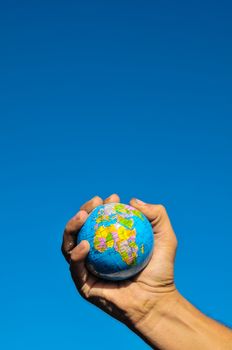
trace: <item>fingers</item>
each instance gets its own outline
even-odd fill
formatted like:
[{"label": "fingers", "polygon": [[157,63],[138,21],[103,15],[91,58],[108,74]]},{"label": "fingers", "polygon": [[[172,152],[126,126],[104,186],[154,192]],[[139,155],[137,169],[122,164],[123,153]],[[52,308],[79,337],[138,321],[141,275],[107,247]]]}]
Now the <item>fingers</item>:
[{"label": "fingers", "polygon": [[64,231],[63,240],[61,249],[64,256],[69,263],[70,261],[70,253],[72,249],[76,246],[77,240],[77,235],[87,218],[89,213],[97,206],[102,204],[103,202],[101,198],[97,196],[96,196],[84,204],[82,206],[80,211],[68,222]]},{"label": "fingers", "polygon": [[120,199],[118,195],[117,194],[113,194],[111,195],[107,198],[105,199],[103,203],[105,204],[110,203],[116,203],[120,202]]},{"label": "fingers", "polygon": [[[83,240],[73,249],[71,255],[70,266],[70,270],[72,278],[76,286],[79,293],[86,299],[92,300],[96,300],[96,298],[103,297],[104,291],[102,288],[103,284],[99,283],[98,278],[93,275],[89,273],[85,265],[85,260],[90,249],[89,241]],[[98,282],[99,286],[94,287]]]},{"label": "fingers", "polygon": [[142,212],[149,220],[151,223],[154,231],[156,243],[156,248],[162,248],[162,252],[168,253],[172,260],[174,259],[177,245],[177,240],[170,221],[168,215],[164,206],[162,205],[158,205],[145,203],[137,199],[132,199],[130,202],[131,205]]},{"label": "fingers", "polygon": [[80,209],[83,210],[84,210],[88,213],[89,213],[98,206],[103,204],[103,200],[98,196],[93,197],[90,201],[89,199],[89,201],[82,205]]},{"label": "fingers", "polygon": [[77,234],[81,227],[82,227],[88,216],[87,212],[83,210],[80,210],[67,224],[64,231],[63,240],[61,249],[64,256],[69,263],[70,259],[70,253],[72,249],[76,246],[77,238]]},{"label": "fingers", "polygon": [[71,258],[70,263],[70,271],[72,275],[72,277],[78,289],[82,289],[82,288],[87,281],[88,276],[88,272],[85,266],[84,261],[88,253],[90,248],[89,244],[87,240],[83,240],[72,250],[70,258]]}]

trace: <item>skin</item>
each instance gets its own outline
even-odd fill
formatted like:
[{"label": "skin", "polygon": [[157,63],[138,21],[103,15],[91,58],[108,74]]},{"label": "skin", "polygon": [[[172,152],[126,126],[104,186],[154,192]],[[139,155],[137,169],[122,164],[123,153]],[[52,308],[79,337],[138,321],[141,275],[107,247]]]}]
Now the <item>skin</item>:
[{"label": "skin", "polygon": [[105,281],[96,277],[89,273],[85,266],[85,259],[89,251],[89,242],[83,240],[80,244],[76,245],[78,233],[92,210],[102,204],[120,202],[118,194],[113,194],[104,200],[96,196],[81,206],[80,210],[67,224],[64,231],[62,247],[63,254],[70,266],[71,275],[79,293],[87,300],[96,305],[113,317],[124,323],[154,349],[167,350],[195,350],[199,349],[204,350],[214,349],[227,350],[232,349],[232,332],[227,328],[205,316],[180,295],[176,288],[174,281],[174,264],[177,245],[177,240],[166,211],[163,205],[148,204],[133,198],[129,204],[141,211],[151,222],[155,238],[155,246],[151,260],[144,270],[129,280],[116,282]]}]

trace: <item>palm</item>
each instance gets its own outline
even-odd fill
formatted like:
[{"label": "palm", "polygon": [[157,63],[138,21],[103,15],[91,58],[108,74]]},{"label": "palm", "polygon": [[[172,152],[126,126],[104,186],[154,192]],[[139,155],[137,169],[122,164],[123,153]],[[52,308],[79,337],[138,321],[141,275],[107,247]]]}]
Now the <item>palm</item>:
[{"label": "palm", "polygon": [[[150,298],[151,293],[153,297],[155,293],[165,293],[169,290],[173,290],[173,263],[167,259],[155,248],[151,259],[149,263],[141,272],[131,279],[124,281],[111,282],[100,279],[87,272],[87,276],[86,281],[81,290],[84,296],[87,296],[87,299],[95,304],[111,315],[119,319],[123,319],[121,310],[122,312],[130,308],[130,303],[134,303],[134,300],[142,299],[142,304],[144,305],[143,301],[150,300],[154,303],[154,298]],[[134,322],[138,321],[133,319],[133,315],[130,315]],[[150,304],[148,303],[146,308],[150,308]],[[146,309],[142,310],[146,313]]]}]

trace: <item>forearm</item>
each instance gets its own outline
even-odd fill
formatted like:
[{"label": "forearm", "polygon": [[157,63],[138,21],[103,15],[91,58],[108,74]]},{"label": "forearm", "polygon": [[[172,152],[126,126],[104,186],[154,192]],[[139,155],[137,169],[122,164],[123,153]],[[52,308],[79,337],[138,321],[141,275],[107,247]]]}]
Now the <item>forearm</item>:
[{"label": "forearm", "polygon": [[224,326],[204,315],[177,292],[172,297],[163,301],[143,319],[136,324],[136,332],[150,345],[155,349],[166,350],[232,350],[232,331]]}]

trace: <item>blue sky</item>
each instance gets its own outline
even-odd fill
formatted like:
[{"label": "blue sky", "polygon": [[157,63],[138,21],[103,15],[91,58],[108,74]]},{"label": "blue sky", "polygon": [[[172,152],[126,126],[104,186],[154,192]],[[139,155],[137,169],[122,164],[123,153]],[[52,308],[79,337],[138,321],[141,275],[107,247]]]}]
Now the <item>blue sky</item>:
[{"label": "blue sky", "polygon": [[0,92],[1,199],[0,203],[1,221],[1,284],[0,343],[5,350],[22,349],[106,349],[110,340],[112,349],[149,349],[146,344],[125,327],[79,297],[71,281],[67,266],[60,253],[61,236],[65,223],[79,208],[82,203],[95,195],[105,197],[116,191],[124,203],[134,196],[149,202],[162,203],[166,206],[179,240],[176,268],[176,284],[181,293],[205,313],[231,326],[232,307],[231,302],[231,191],[232,167],[231,163],[232,127],[231,78],[232,46],[231,1],[59,1],[16,1],[0,2]]}]

